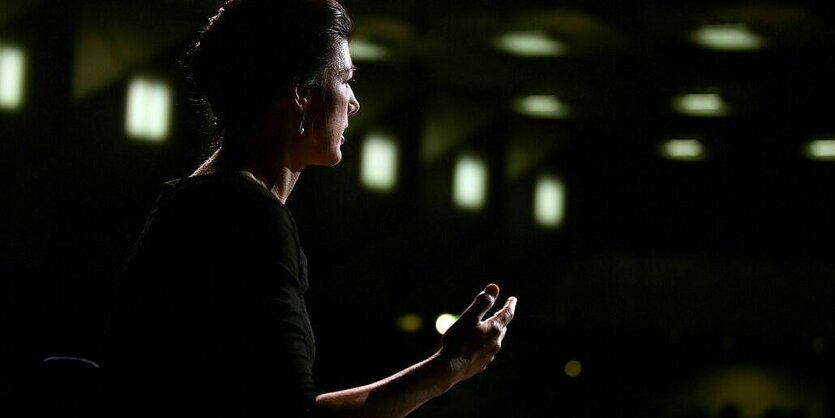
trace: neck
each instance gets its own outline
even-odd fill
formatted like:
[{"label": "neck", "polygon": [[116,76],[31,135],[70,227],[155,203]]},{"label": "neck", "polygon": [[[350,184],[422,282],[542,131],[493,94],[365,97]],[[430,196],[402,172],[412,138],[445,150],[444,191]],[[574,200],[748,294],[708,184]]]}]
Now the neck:
[{"label": "neck", "polygon": [[282,204],[285,204],[297,181],[301,174],[301,170],[293,170],[289,164],[272,164],[268,162],[258,161],[247,163],[240,163],[236,164],[232,162],[224,163],[222,158],[219,158],[221,150],[219,149],[194,171],[190,176],[209,174],[221,171],[246,171],[252,174],[257,180],[261,181]]},{"label": "neck", "polygon": [[265,185],[276,197],[282,204],[285,204],[297,181],[301,174],[301,171],[294,171],[286,167],[280,167],[276,170],[262,170],[254,167],[246,171],[251,172],[258,180],[262,181]]},{"label": "neck", "polygon": [[280,101],[258,122],[243,130],[226,131],[223,140],[231,139],[238,146],[230,148],[223,145],[191,175],[196,175],[220,171],[248,171],[265,185],[281,203],[286,203],[304,167],[294,160],[295,153],[292,146],[298,130],[298,122],[295,108],[290,107],[286,101]]}]

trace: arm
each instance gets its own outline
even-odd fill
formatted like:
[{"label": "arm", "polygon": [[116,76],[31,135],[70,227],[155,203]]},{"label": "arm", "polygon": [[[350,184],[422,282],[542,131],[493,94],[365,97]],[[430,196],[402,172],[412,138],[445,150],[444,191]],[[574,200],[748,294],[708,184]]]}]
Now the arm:
[{"label": "arm", "polygon": [[368,385],[319,395],[315,400],[318,407],[340,417],[404,417],[429,400],[442,394],[456,384],[484,370],[491,362],[500,349],[507,325],[513,318],[517,299],[509,296],[503,308],[487,319],[481,320],[495,302],[500,289],[494,284],[490,284],[475,299],[443,337],[441,341],[441,348],[432,356],[389,377]]}]

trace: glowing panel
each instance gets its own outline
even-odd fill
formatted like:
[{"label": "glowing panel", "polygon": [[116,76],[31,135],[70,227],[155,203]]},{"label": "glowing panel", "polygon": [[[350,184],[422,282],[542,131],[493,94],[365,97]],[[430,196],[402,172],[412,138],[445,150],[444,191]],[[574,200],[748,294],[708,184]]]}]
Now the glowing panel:
[{"label": "glowing panel", "polygon": [[350,44],[350,51],[352,58],[356,61],[382,61],[387,59],[389,55],[388,49],[384,46],[373,42],[365,37],[359,36],[352,37]]},{"label": "glowing panel", "polygon": [[552,38],[543,31],[512,31],[499,36],[495,41],[495,46],[501,50],[515,55],[527,57],[538,57],[557,56],[565,53],[566,48],[564,44]]},{"label": "glowing panel", "polygon": [[558,97],[551,95],[530,95],[513,100],[513,109],[519,113],[527,116],[539,118],[550,118],[554,119],[565,118],[570,115],[570,110],[568,105],[561,101]]},{"label": "glowing panel", "polygon": [[21,106],[23,98],[23,91],[25,68],[25,58],[22,50],[14,47],[4,46],[0,46],[0,109],[5,109],[12,110],[17,109]]},{"label": "glowing panel", "polygon": [[673,108],[677,111],[688,116],[705,117],[716,117],[725,116],[730,112],[727,104],[718,93],[704,93],[702,94],[686,94],[678,97],[673,100]]},{"label": "glowing panel", "polygon": [[482,208],[486,204],[487,190],[487,166],[480,160],[470,156],[465,156],[460,158],[456,165],[454,173],[453,186],[453,200],[458,207],[468,210],[477,210]]},{"label": "glowing panel", "polygon": [[698,161],[706,159],[706,151],[702,143],[696,139],[671,139],[661,144],[660,149],[660,154],[665,158],[673,160],[690,161]]},{"label": "glowing panel", "polygon": [[458,315],[451,314],[445,313],[438,316],[435,322],[435,327],[438,333],[443,335],[458,319]]},{"label": "glowing panel", "polygon": [[548,228],[556,228],[560,226],[564,220],[565,204],[565,189],[563,184],[559,179],[549,176],[543,176],[536,183],[534,195],[534,220],[541,226]]},{"label": "glowing panel", "polygon": [[718,24],[716,25],[707,25],[697,28],[691,35],[691,40],[696,44],[709,49],[727,51],[757,50],[762,49],[765,45],[764,39],[759,35],[753,32],[745,24]]},{"label": "glowing panel", "polygon": [[397,144],[394,139],[389,137],[378,134],[371,134],[364,141],[361,153],[361,183],[371,190],[387,191],[393,189],[396,185],[398,166],[398,149]]},{"label": "glowing panel", "polygon": [[808,158],[815,160],[826,161],[830,161],[835,160],[835,139],[823,139],[819,140],[812,140],[807,143],[804,151]]},{"label": "glowing panel", "polygon": [[153,142],[160,142],[168,136],[171,115],[172,95],[170,87],[164,83],[136,77],[131,83],[128,90],[127,101],[126,132],[132,137]]},{"label": "glowing panel", "polygon": [[576,377],[580,375],[582,371],[582,364],[577,360],[569,360],[564,367],[564,371],[567,376],[572,378]]}]

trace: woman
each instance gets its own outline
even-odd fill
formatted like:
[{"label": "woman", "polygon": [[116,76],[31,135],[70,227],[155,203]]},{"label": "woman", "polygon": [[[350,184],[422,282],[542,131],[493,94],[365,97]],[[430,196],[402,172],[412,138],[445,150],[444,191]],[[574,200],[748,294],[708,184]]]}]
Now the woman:
[{"label": "woman", "polygon": [[111,318],[108,366],[112,373],[114,406],[120,416],[170,413],[176,416],[329,416],[402,417],[462,381],[482,371],[498,351],[515,309],[516,299],[510,296],[502,309],[483,320],[500,292],[496,284],[489,284],[442,339],[440,349],[426,359],[398,373],[368,385],[317,395],[311,371],[316,349],[303,297],[307,286],[307,268],[292,215],[284,204],[303,170],[310,165],[337,165],[349,117],[361,108],[350,86],[354,71],[348,46],[352,23],[342,6],[334,0],[233,0],[225,3],[203,32],[192,52],[192,71],[216,118],[219,149],[189,177],[166,183],[138,241],[124,275]]}]

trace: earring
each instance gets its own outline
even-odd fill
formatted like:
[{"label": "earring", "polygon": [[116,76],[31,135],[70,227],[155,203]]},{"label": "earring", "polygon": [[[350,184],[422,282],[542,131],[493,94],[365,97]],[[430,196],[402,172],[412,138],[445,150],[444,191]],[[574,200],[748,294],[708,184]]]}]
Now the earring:
[{"label": "earring", "polygon": [[304,128],[305,120],[305,112],[303,111],[301,115],[301,119],[299,127],[299,134],[302,135],[305,131],[305,126]]}]

